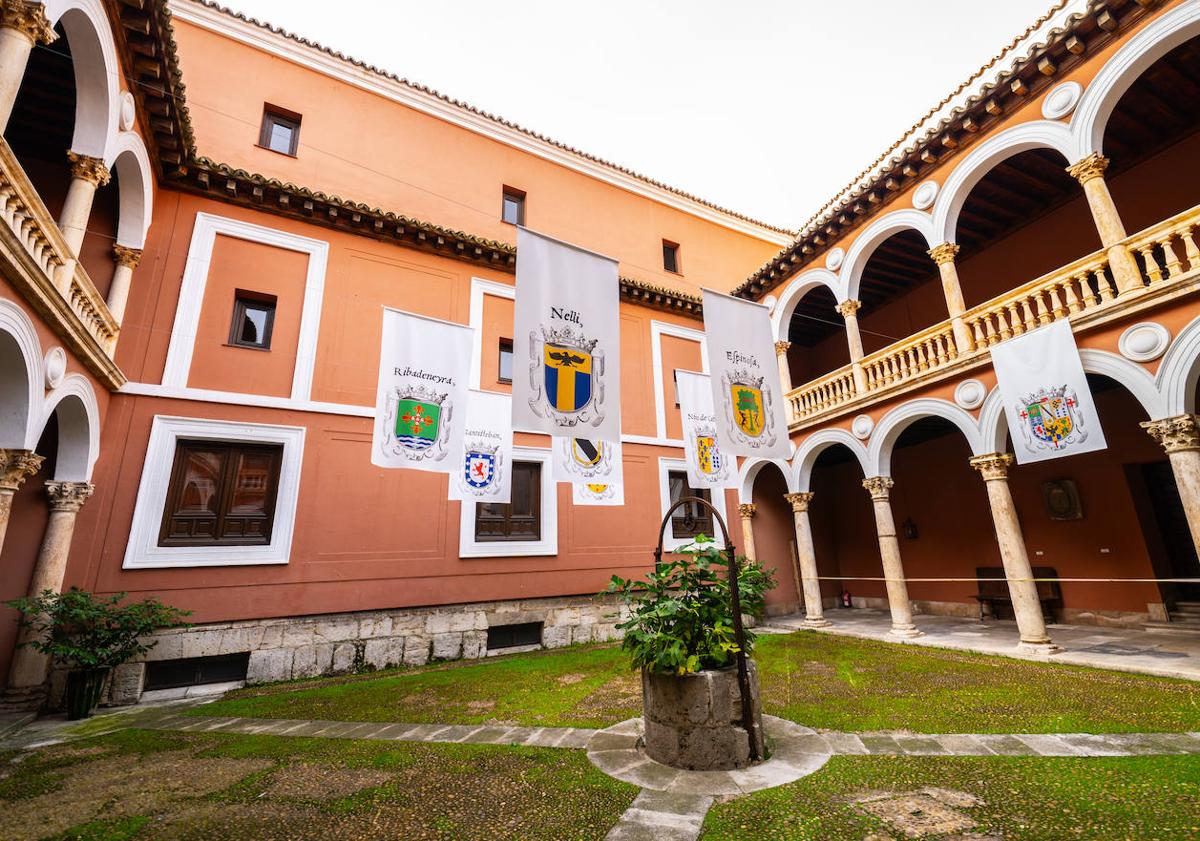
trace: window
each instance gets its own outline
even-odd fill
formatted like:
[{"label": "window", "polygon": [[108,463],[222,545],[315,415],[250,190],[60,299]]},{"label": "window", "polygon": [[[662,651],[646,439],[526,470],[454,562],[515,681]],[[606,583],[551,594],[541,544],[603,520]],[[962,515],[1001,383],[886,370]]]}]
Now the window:
[{"label": "window", "polygon": [[265,105],[258,146],[293,157],[297,154],[301,115],[275,106]]},{"label": "window", "polygon": [[149,691],[208,684],[242,681],[247,680],[249,652],[162,661],[147,662],[144,690]]},{"label": "window", "polygon": [[672,273],[681,273],[679,257],[679,245],[663,239],[662,245],[663,251],[663,265],[665,270]]},{"label": "window", "polygon": [[502,199],[502,221],[514,225],[523,225],[526,193],[514,188],[504,187]]},{"label": "window", "polygon": [[487,647],[489,651],[516,647],[541,645],[544,622],[531,622],[508,625],[495,626],[487,628]]},{"label": "window", "polygon": [[498,382],[512,384],[513,342],[511,339],[502,339],[499,340],[498,353]]},{"label": "window", "polygon": [[[671,519],[671,529],[673,538],[692,538],[700,534],[714,536],[712,515],[710,510],[695,503],[690,503],[673,511]],[[709,489],[694,489],[689,486],[686,472],[681,470],[671,470],[668,474],[670,493],[670,501],[671,505],[686,497],[697,497],[711,503],[711,494]]]},{"label": "window", "polygon": [[541,463],[515,461],[513,467],[510,504],[476,502],[475,523],[475,540],[482,542],[517,541],[533,542],[541,540]]},{"label": "window", "polygon": [[282,452],[282,445],[229,443],[212,441],[178,440],[158,542],[158,546],[253,546],[270,544]]},{"label": "window", "polygon": [[270,347],[276,303],[276,297],[238,290],[235,299],[235,305],[230,329],[229,344],[234,346],[260,349],[266,350]]}]

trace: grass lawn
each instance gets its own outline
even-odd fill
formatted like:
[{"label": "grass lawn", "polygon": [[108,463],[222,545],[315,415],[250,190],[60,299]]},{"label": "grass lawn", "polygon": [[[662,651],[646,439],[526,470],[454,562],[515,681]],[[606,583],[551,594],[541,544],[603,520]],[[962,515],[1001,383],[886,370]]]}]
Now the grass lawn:
[{"label": "grass lawn", "polygon": [[[1200,731],[1200,686],[1190,682],[804,632],[760,637],[757,652],[765,711],[816,728],[850,731],[897,730],[950,733]],[[494,722],[537,726],[560,725],[602,727],[640,714],[640,681],[617,646],[592,646],[439,665],[403,671],[247,688],[194,711],[198,715],[472,724]]]},{"label": "grass lawn", "polygon": [[715,805],[706,819],[701,841],[742,841],[749,838],[771,841],[887,839],[913,837],[1060,841],[1064,839],[1195,839],[1200,835],[1200,759],[1193,756],[1110,758],[938,757],[863,757],[835,756],[822,770],[795,783]]},{"label": "grass lawn", "polygon": [[512,839],[546,841],[601,839],[637,795],[637,788],[612,779],[590,766],[583,751],[494,746],[413,744],[129,730],[37,751],[14,763],[15,754],[0,757],[0,838],[63,841],[124,841],[128,839],[397,839]]}]

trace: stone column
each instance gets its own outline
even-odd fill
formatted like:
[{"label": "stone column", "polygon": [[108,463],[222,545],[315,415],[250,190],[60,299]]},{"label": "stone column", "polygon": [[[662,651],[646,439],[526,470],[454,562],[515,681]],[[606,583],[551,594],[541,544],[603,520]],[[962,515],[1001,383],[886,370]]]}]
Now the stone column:
[{"label": "stone column", "polygon": [[0,448],[0,549],[2,549],[11,511],[13,497],[25,478],[36,473],[43,461],[43,457],[30,450]]},{"label": "stone column", "polygon": [[[29,596],[36,596],[47,590],[61,593],[77,513],[94,490],[94,486],[88,482],[46,481],[46,490],[50,500],[50,514],[28,590]],[[46,679],[48,663],[46,656],[26,646],[16,648],[10,670],[8,692],[10,696],[26,695],[40,703],[40,690]],[[23,630],[18,639],[18,644],[31,638],[30,630]]]},{"label": "stone column", "polygon": [[1047,634],[1037,589],[1019,521],[1007,479],[1008,469],[1015,459],[1011,453],[993,453],[970,459],[970,465],[979,472],[985,481],[997,539],[1020,637],[1019,648],[1039,653],[1053,653],[1059,650]]},{"label": "stone column", "polygon": [[890,490],[894,483],[890,477],[878,476],[864,479],[863,486],[871,495],[892,622],[891,634],[901,637],[914,637],[922,635],[913,622],[911,604],[908,596],[897,535],[889,500]]},{"label": "stone column", "polygon": [[866,390],[866,378],[861,362],[864,352],[857,317],[857,312],[861,306],[861,302],[857,300],[847,300],[839,303],[836,308],[838,312],[844,319],[849,352],[852,368],[855,388],[856,392],[860,393]]},{"label": "stone column", "polygon": [[35,43],[48,44],[57,38],[47,18],[44,5],[26,0],[0,0],[0,134],[4,133],[23,79],[30,53]]},{"label": "stone column", "polygon": [[790,341],[775,341],[775,348],[783,392],[786,395],[793,387],[787,355],[791,345]]},{"label": "stone column", "polygon": [[948,313],[952,323],[955,346],[959,354],[969,353],[972,348],[972,342],[969,331],[962,316],[966,309],[956,268],[955,260],[960,248],[956,243],[946,242],[931,249],[927,252],[938,266]]},{"label": "stone column", "polygon": [[138,265],[143,254],[142,250],[114,244],[113,253],[116,266],[110,286],[107,302],[108,307],[118,325],[122,323],[133,272]]},{"label": "stone column", "polygon": [[752,520],[756,512],[756,505],[752,503],[742,503],[737,506],[741,518],[743,539],[743,554],[752,561],[757,559],[755,547]]},{"label": "stone column", "polygon": [[831,624],[823,615],[823,608],[814,548],[808,512],[808,507],[814,495],[812,491],[785,494],[785,499],[791,504],[794,516],[797,551],[799,563],[799,579],[798,584],[802,584],[805,613],[804,626],[814,628],[827,626]]},{"label": "stone column", "polygon": [[1067,172],[1081,184],[1103,246],[1106,250],[1112,275],[1120,292],[1143,287],[1143,281],[1135,259],[1121,243],[1127,235],[1104,178],[1104,173],[1110,161],[1099,153],[1095,152],[1066,168]]},{"label": "stone column", "polygon": [[74,152],[68,150],[72,178],[59,220],[59,225],[72,256],[78,257],[85,235],[96,190],[110,181],[110,174],[102,159]]},{"label": "stone column", "polygon": [[1200,554],[1200,420],[1196,415],[1185,414],[1169,418],[1146,422],[1140,424],[1166,452],[1173,471],[1194,544]]}]

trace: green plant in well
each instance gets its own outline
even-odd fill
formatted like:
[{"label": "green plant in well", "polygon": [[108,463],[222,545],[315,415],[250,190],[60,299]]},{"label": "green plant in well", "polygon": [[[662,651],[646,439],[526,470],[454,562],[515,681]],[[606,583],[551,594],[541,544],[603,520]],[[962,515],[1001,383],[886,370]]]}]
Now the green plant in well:
[{"label": "green plant in well", "polygon": [[182,619],[191,613],[166,605],[154,598],[122,604],[127,594],[123,592],[101,599],[88,592],[73,587],[62,594],[47,590],[36,597],[22,597],[5,603],[21,613],[21,626],[33,630],[35,636],[24,644],[52,657],[55,661],[70,668],[91,669],[112,668],[150,650],[157,642],[143,638],[156,630],[187,625]]},{"label": "green plant in well", "polygon": [[[606,592],[619,595],[632,612],[630,618],[617,626],[624,634],[623,647],[631,656],[633,666],[658,673],[680,675],[730,666],[737,655],[726,554],[711,538],[701,535],[693,543],[677,551],[673,559],[660,562],[641,582],[614,576]],[[738,591],[743,613],[761,615],[766,591],[775,586],[773,571],[765,569],[761,564],[738,557]],[[747,629],[744,633],[746,655],[750,655],[756,636]]]}]

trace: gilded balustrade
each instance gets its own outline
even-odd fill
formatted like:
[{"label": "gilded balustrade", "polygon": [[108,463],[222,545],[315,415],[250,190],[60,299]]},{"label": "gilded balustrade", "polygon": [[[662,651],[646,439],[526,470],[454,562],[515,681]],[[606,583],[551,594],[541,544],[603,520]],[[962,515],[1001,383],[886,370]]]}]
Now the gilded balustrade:
[{"label": "gilded balustrade", "polygon": [[1144,286],[1121,292],[1114,281],[1105,251],[1098,251],[962,313],[970,338],[970,346],[961,354],[956,347],[951,321],[947,320],[863,358],[860,362],[865,375],[865,387],[860,390],[855,385],[852,366],[845,366],[788,393],[792,427],[805,426],[859,402],[866,403],[912,382],[931,380],[979,361],[990,346],[1057,320],[1068,319],[1080,326],[1115,309],[1114,304],[1122,302],[1134,306],[1138,298],[1154,299],[1158,290],[1200,278],[1200,252],[1196,240],[1196,230],[1200,225],[1200,205],[1127,238],[1123,243],[1138,263]]}]

